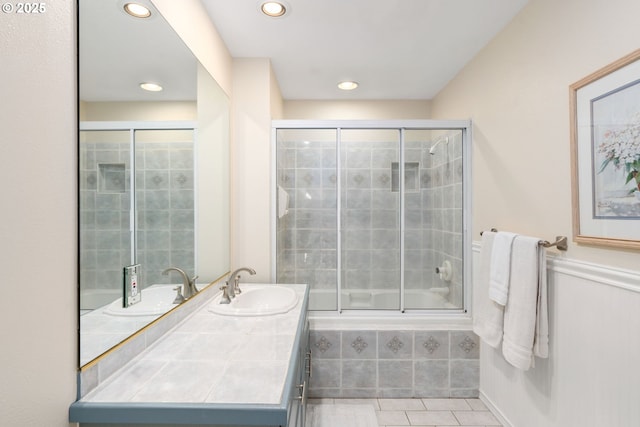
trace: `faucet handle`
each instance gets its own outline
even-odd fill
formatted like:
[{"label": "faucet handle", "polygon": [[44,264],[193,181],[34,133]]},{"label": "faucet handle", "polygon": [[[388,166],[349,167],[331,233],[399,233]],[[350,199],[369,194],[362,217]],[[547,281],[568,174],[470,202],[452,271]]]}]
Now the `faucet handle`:
[{"label": "faucet handle", "polygon": [[185,299],[181,292],[181,287],[179,286],[176,287],[172,289],[178,292],[173,302],[173,304],[180,304],[185,301]]},{"label": "faucet handle", "polygon": [[200,277],[197,275],[190,279],[190,285],[193,289],[194,294],[195,293],[199,292],[199,291],[196,286],[196,280]]},{"label": "faucet handle", "polygon": [[228,290],[229,286],[227,281],[222,287],[221,285],[220,290],[222,290],[223,294],[220,300],[220,304],[230,304],[231,301]]},{"label": "faucet handle", "polygon": [[234,293],[237,294],[243,293],[239,285],[240,279],[242,277],[238,274],[234,279]]}]

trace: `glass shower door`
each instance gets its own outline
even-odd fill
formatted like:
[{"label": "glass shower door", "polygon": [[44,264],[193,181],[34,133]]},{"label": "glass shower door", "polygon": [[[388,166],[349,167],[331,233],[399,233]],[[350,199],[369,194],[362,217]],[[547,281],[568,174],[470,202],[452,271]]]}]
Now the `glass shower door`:
[{"label": "glass shower door", "polygon": [[383,309],[396,310],[400,309],[401,281],[400,234],[400,181],[398,177],[401,170],[400,132],[396,129],[342,129],[340,136],[340,222],[341,262],[341,309]]},{"label": "glass shower door", "polygon": [[415,121],[381,122],[355,121],[317,122],[281,121],[274,126],[277,188],[274,256],[277,281],[281,283],[306,283],[310,285],[310,309],[329,311],[383,310],[415,313],[433,311],[463,312],[470,302],[463,285],[468,274],[469,240],[469,200],[465,183],[469,185],[469,121]]},{"label": "glass shower door", "polygon": [[338,267],[337,252],[337,192],[338,178],[336,169],[337,155],[336,146],[337,142],[335,129],[278,129],[276,136],[277,227],[276,248],[277,257],[276,278],[278,283],[308,283],[312,291],[309,302],[310,310],[335,310],[339,307],[336,288]]},{"label": "glass shower door", "polygon": [[122,297],[123,267],[137,263],[141,264],[141,288],[154,284],[174,283],[176,278],[160,274],[166,267],[177,266],[191,272],[195,271],[194,134],[193,129],[131,130],[85,130],[80,132],[80,269],[81,309],[92,311]]},{"label": "glass shower door", "polygon": [[79,137],[79,169],[80,217],[79,221],[80,237],[79,241],[80,257],[80,310],[92,310],[108,304],[121,296],[122,282],[122,267],[133,263],[134,252],[132,235],[133,231],[133,217],[130,213],[131,207],[131,173],[132,145],[129,131],[95,130],[97,131],[81,131]]},{"label": "glass shower door", "polygon": [[462,131],[458,129],[411,129],[404,132],[405,183],[404,212],[404,268],[405,310],[448,309],[459,309],[463,307],[463,196]]},{"label": "glass shower door", "polygon": [[160,130],[135,130],[135,155],[136,159],[135,186],[136,191],[135,210],[137,218],[136,229],[136,262],[140,263],[145,285],[154,284],[175,283],[177,278],[171,275],[161,275],[162,271],[171,266],[180,268],[189,273],[196,271],[195,258],[194,132],[190,129],[164,129]]}]

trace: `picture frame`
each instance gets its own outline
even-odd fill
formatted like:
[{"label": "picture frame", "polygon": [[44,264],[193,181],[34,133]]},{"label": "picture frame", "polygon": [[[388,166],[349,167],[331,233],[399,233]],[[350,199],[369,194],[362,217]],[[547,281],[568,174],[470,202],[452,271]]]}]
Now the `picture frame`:
[{"label": "picture frame", "polygon": [[570,86],[570,124],[573,230],[573,240],[577,243],[632,249],[640,249],[640,48],[578,81]]}]

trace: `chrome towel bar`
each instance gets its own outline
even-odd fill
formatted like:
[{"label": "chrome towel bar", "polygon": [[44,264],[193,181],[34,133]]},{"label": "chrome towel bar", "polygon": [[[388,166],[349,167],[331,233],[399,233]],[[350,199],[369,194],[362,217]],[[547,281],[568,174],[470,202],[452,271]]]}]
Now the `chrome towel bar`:
[{"label": "chrome towel bar", "polygon": [[[538,244],[546,248],[555,247],[559,250],[564,251],[568,250],[568,240],[566,236],[556,236],[556,240],[552,243],[548,241],[544,240],[540,240]],[[489,231],[496,232],[499,230],[493,228]],[[480,232],[481,237],[484,232]]]}]

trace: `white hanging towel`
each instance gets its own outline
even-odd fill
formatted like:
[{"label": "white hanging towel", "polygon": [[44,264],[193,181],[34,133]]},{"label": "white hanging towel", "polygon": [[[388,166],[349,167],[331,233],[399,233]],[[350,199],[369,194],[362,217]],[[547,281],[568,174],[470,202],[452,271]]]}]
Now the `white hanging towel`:
[{"label": "white hanging towel", "polygon": [[489,298],[499,304],[503,306],[507,305],[511,270],[512,246],[517,234],[509,232],[498,232],[495,237],[491,256],[489,290]]},{"label": "white hanging towel", "polygon": [[496,235],[496,232],[486,231],[482,235],[478,271],[474,287],[473,318],[473,331],[490,346],[494,348],[498,348],[502,340],[503,330],[503,325],[504,307],[498,304],[489,298],[489,288],[490,268],[492,251]]},{"label": "white hanging towel", "polygon": [[519,369],[526,370],[533,366],[533,355],[543,358],[548,357],[548,324],[547,301],[546,260],[546,250],[538,244],[541,239],[525,236],[517,236],[514,241],[512,254],[511,273],[508,302],[505,307],[504,316],[504,330],[502,351],[505,360]]}]

